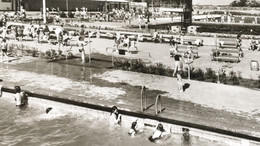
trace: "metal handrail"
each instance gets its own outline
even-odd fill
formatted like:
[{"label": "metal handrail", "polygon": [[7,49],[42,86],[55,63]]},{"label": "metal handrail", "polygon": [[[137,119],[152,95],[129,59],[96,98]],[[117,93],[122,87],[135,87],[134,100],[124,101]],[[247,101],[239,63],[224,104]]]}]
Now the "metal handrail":
[{"label": "metal handrail", "polygon": [[[155,108],[156,116],[157,114],[162,112],[162,108],[161,95],[157,95],[155,103]],[[158,105],[159,107],[159,112],[158,109]]]},{"label": "metal handrail", "polygon": [[[147,109],[147,100],[146,91],[146,87],[144,86],[142,86],[141,93],[141,110],[142,112]],[[143,105],[143,101],[144,103],[144,108]]]}]

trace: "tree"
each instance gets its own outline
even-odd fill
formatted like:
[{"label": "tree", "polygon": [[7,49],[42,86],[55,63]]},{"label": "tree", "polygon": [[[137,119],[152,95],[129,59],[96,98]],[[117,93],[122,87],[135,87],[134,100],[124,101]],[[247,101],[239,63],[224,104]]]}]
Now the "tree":
[{"label": "tree", "polygon": [[237,0],[233,1],[230,5],[230,6],[235,7],[243,7],[247,6],[247,0],[240,0],[238,1]]},{"label": "tree", "polygon": [[242,0],[238,0],[240,1],[236,0],[230,3],[231,8],[232,7],[260,7],[260,3],[254,0],[255,1]]},{"label": "tree", "polygon": [[247,0],[240,0],[239,5],[242,7],[246,6],[247,2]]},{"label": "tree", "polygon": [[236,1],[234,1],[230,3],[230,6],[233,7],[238,7],[239,5],[240,4]]}]

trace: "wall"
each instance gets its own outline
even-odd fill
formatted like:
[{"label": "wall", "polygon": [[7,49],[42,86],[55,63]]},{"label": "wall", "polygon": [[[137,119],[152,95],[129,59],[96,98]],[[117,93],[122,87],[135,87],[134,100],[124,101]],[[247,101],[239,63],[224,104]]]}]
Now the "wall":
[{"label": "wall", "polygon": [[2,0],[0,0],[0,10],[11,10],[12,8],[12,3],[10,2],[2,2]]}]

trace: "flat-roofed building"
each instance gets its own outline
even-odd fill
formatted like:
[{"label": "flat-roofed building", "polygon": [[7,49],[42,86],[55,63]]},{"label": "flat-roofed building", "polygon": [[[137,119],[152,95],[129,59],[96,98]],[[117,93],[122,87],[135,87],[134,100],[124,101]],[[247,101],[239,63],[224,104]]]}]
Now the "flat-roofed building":
[{"label": "flat-roofed building", "polygon": [[12,0],[0,0],[0,10],[12,10]]},{"label": "flat-roofed building", "polygon": [[[123,8],[128,9],[129,7],[129,0],[46,0],[46,6],[50,11],[52,8],[56,9],[58,8],[62,11],[73,10],[73,11],[77,8],[79,9],[83,7],[87,8],[88,11],[110,11],[114,8],[119,8],[117,9]],[[37,11],[41,10],[42,6],[42,1],[44,0],[22,0],[21,6],[22,4],[26,11]]]}]

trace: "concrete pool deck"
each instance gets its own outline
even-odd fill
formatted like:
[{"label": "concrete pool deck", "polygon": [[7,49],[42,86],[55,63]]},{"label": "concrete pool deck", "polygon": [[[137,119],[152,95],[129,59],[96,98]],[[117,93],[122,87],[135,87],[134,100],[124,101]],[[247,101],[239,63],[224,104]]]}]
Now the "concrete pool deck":
[{"label": "concrete pool deck", "polygon": [[[157,94],[161,94],[162,98],[163,112],[157,117],[167,118],[231,131],[253,136],[260,137],[260,110],[259,106],[260,100],[260,91],[241,87],[227,85],[185,80],[184,82],[190,85],[188,89],[183,93],[178,93],[176,78],[144,74],[117,70],[105,72],[105,73],[92,75],[93,80],[91,84],[89,80],[81,81],[77,81],[53,75],[39,74],[27,71],[19,71],[8,68],[8,64],[13,65],[19,65],[21,63],[32,61],[37,58],[24,57],[19,60],[8,63],[1,63],[0,78],[4,80],[3,87],[13,88],[16,84],[20,86],[25,90],[40,94],[55,96],[62,98],[109,107],[116,105],[121,109],[140,113],[140,96],[141,86],[146,86],[148,89],[148,106],[154,104]],[[139,43],[139,46],[141,51],[138,55],[128,54],[124,57],[129,57],[147,59],[153,63],[160,62],[169,67],[173,68],[174,63],[173,59],[169,57],[169,44]],[[259,56],[260,52],[255,52],[247,50],[249,40],[243,40],[243,47],[246,57],[239,63],[230,64],[232,70],[241,71],[243,76],[254,79],[257,79],[259,72],[253,72],[249,70],[250,60],[258,60],[260,63]],[[214,68],[228,64],[226,63],[217,63],[210,60],[209,54],[214,46],[214,38],[203,38],[205,46],[199,48],[201,51],[199,59],[195,60],[193,65],[204,68],[210,67]],[[96,52],[104,54],[108,54],[105,48],[113,45],[113,40],[100,39],[96,38],[92,40],[92,52]],[[26,45],[37,47],[40,51],[45,51],[51,48],[56,50],[58,45],[38,44],[34,42],[22,42]],[[155,115],[154,105],[143,113],[149,115]],[[79,47],[72,47],[73,54],[78,54]],[[101,81],[103,85],[99,85]]]}]

